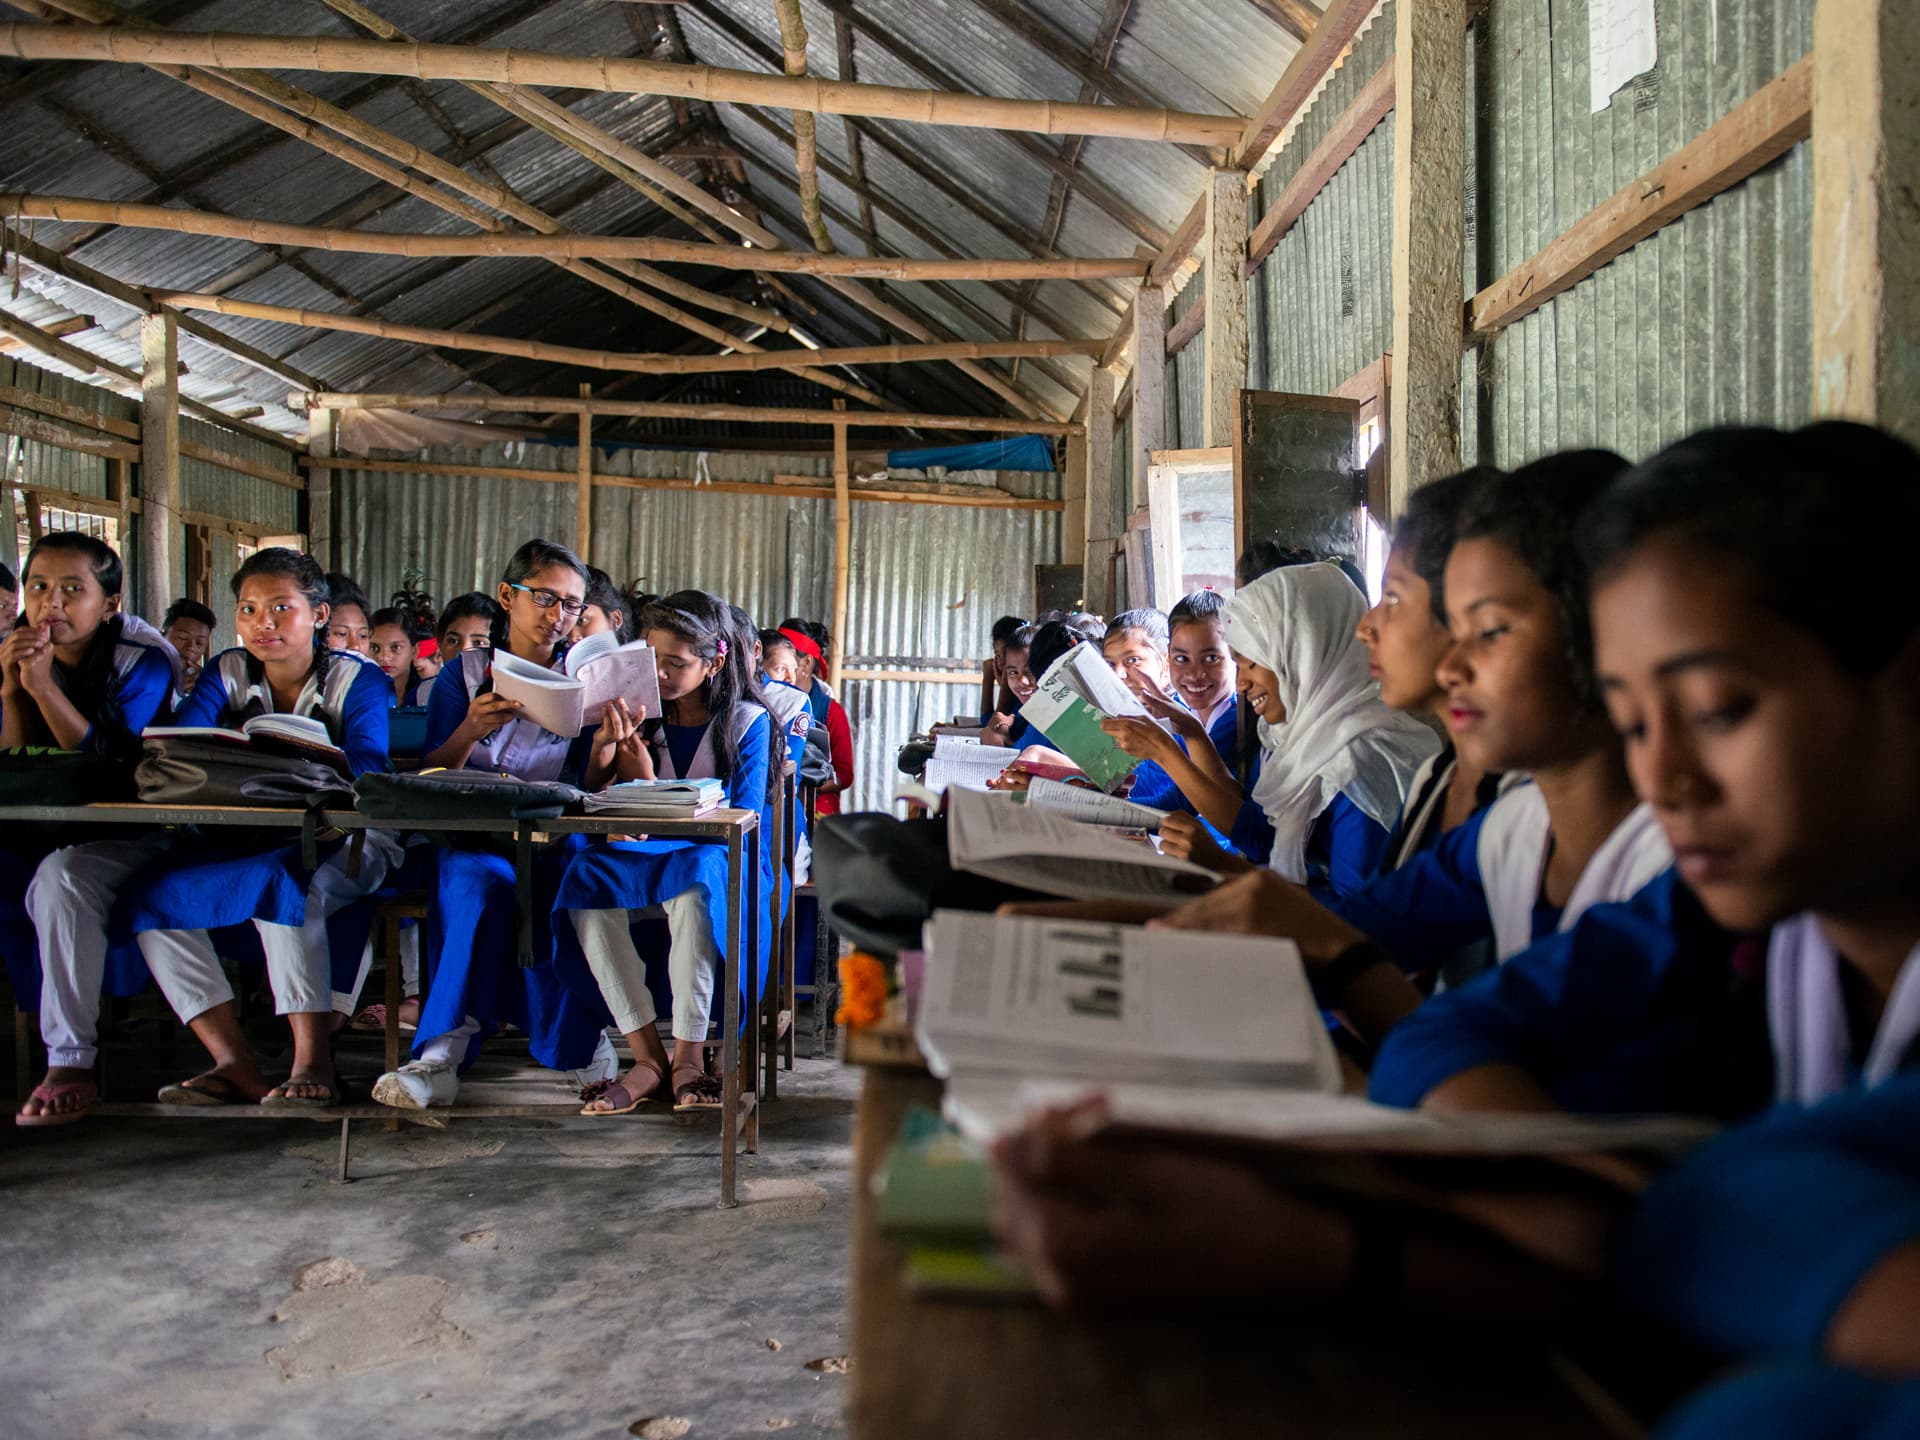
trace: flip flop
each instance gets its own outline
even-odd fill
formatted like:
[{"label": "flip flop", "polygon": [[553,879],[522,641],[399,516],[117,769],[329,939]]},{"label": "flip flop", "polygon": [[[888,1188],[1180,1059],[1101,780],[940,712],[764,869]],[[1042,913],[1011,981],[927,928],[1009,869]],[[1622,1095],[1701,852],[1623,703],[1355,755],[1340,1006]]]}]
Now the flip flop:
[{"label": "flip flop", "polygon": [[156,1099],[162,1104],[205,1107],[247,1105],[256,1103],[228,1078],[214,1071],[191,1078],[200,1083],[189,1085],[186,1081],[162,1087]]},{"label": "flip flop", "polygon": [[685,1083],[674,1085],[674,1112],[678,1114],[723,1109],[724,1093],[720,1080],[704,1072],[689,1078]]},{"label": "flip flop", "polygon": [[[579,1113],[583,1116],[598,1118],[629,1114],[644,1104],[657,1098],[666,1078],[655,1071],[655,1082],[653,1088],[636,1095],[619,1081],[599,1081],[582,1088],[581,1097],[585,1103]],[[610,1107],[605,1109],[593,1108],[596,1103],[603,1103]]]},{"label": "flip flop", "polygon": [[[293,1097],[278,1093],[294,1082],[290,1080],[276,1087],[260,1100],[259,1105],[265,1109],[324,1109],[331,1108],[341,1103],[340,1087],[337,1079],[326,1084],[326,1095],[322,1097]],[[313,1085],[323,1083],[316,1080],[306,1080],[298,1083]]]},{"label": "flip flop", "polygon": [[78,1091],[91,1092],[91,1099],[77,1109],[60,1112],[47,1112],[31,1115],[22,1112],[15,1115],[15,1124],[24,1127],[48,1127],[72,1124],[84,1118],[93,1103],[97,1103],[100,1097],[97,1085],[91,1080],[41,1083],[31,1091],[29,1098],[50,1105],[65,1095]]},{"label": "flip flop", "polygon": [[[384,1032],[386,1025],[386,1006],[382,1001],[364,1006],[353,1018],[347,1028],[357,1031]],[[418,1025],[401,1018],[396,1026],[400,1034],[417,1034]]]}]

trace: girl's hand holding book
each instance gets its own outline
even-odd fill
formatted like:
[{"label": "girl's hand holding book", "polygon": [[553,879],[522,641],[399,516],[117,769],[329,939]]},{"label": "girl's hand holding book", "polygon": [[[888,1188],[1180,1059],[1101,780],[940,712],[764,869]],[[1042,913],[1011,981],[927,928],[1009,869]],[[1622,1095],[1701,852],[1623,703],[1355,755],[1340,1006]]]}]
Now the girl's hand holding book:
[{"label": "girl's hand holding book", "polygon": [[495,733],[518,717],[521,709],[520,703],[494,693],[487,693],[474,698],[461,728],[466,739],[474,740]]},{"label": "girl's hand holding book", "polygon": [[1168,733],[1152,722],[1135,717],[1111,717],[1101,721],[1101,729],[1124,751],[1135,758],[1160,762],[1178,751],[1178,747]]}]

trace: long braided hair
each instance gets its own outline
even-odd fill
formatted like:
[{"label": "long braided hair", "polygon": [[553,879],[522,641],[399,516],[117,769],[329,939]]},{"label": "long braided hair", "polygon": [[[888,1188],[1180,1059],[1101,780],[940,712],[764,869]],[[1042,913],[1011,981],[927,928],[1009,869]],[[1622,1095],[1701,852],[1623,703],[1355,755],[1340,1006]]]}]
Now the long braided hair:
[{"label": "long braided hair", "polygon": [[[730,718],[735,705],[744,700],[767,710],[766,696],[751,668],[750,634],[740,630],[726,601],[697,589],[671,593],[650,604],[640,615],[639,629],[643,635],[655,630],[668,631],[689,645],[700,659],[719,662],[715,672],[701,686],[712,721],[711,739],[717,777],[730,782],[738,757]],[[647,719],[642,730],[650,746],[662,743],[664,717]],[[769,788],[773,783],[769,766]]]},{"label": "long braided hair", "polygon": [[[331,606],[332,594],[326,573],[313,557],[287,547],[270,547],[254,552],[236,571],[231,581],[231,590],[237,601],[245,580],[260,576],[281,576],[291,580],[313,610]],[[313,676],[320,691],[324,694],[333,661],[325,622],[317,621],[313,630]],[[245,660],[250,685],[260,685],[265,679],[265,664],[248,651]]]},{"label": "long braided hair", "polygon": [[[585,586],[592,584],[589,568],[571,549],[556,542],[537,538],[525,542],[510,558],[501,577],[501,584],[512,585],[524,584],[532,575],[549,568],[567,568],[577,574]],[[495,650],[508,649],[509,616],[503,605],[493,619],[491,627],[492,645]],[[563,631],[556,643],[551,663],[556,669],[561,666],[571,645],[571,630]]]},{"label": "long braided hair", "polygon": [[[79,664],[68,671],[68,699],[93,724],[99,751],[122,759],[138,757],[139,739],[129,731],[119,702],[114,670],[115,654],[123,632],[123,618],[117,613],[107,617],[96,629]],[[37,556],[48,552],[80,554],[88,561],[94,578],[108,597],[120,597],[123,587],[123,565],[116,551],[99,539],[76,530],[47,533],[31,545],[21,572],[23,583]],[[28,624],[23,606],[14,622],[16,629]]]}]

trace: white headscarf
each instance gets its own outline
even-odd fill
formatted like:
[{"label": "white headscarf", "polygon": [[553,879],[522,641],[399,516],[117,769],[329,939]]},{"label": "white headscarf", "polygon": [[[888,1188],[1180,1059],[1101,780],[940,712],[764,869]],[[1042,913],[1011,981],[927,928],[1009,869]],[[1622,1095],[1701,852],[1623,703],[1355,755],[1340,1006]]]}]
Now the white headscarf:
[{"label": "white headscarf", "polygon": [[1355,630],[1366,608],[1362,595],[1339,567],[1323,563],[1280,568],[1239,589],[1227,608],[1227,643],[1240,654],[1277,674],[1287,719],[1277,727],[1259,723],[1263,770],[1252,792],[1276,830],[1270,867],[1288,879],[1306,881],[1305,844],[1315,821],[1341,793],[1384,828],[1393,826],[1414,772],[1441,747],[1436,736],[1418,720],[1383,704]]}]

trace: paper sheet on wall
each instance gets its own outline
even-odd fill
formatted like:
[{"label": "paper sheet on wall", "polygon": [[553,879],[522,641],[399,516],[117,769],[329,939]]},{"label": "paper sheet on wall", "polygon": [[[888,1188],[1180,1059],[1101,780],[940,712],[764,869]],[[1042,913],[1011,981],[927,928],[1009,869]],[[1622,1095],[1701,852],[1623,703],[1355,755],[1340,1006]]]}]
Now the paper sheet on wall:
[{"label": "paper sheet on wall", "polygon": [[1655,13],[1655,0],[1589,0],[1591,111],[1596,113],[1607,108],[1613,95],[1631,79],[1653,68],[1657,59]]}]

